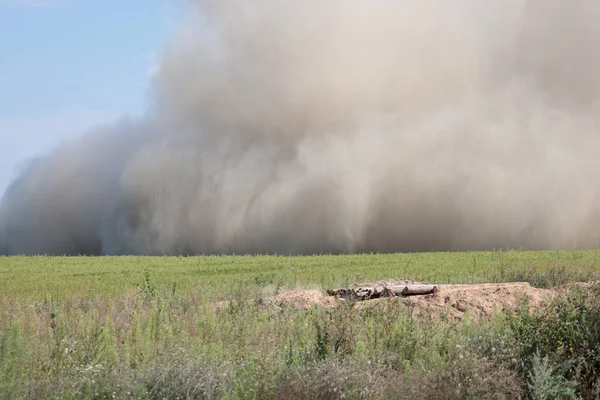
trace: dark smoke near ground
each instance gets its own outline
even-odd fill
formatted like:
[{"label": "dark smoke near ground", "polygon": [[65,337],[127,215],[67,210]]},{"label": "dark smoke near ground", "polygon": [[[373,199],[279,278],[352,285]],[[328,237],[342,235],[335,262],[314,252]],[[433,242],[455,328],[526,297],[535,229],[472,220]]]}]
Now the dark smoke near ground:
[{"label": "dark smoke near ground", "polygon": [[192,3],[194,12],[163,55],[148,115],[140,121],[122,122],[90,132],[31,163],[7,190],[0,207],[0,251],[6,254],[40,254],[344,253],[515,248],[596,248],[600,246],[600,5],[597,0],[457,0],[396,1],[392,0],[211,0]]}]

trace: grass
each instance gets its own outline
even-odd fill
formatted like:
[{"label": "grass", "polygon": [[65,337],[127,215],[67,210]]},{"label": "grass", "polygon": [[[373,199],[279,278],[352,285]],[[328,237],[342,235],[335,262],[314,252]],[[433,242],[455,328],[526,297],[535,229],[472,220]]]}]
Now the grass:
[{"label": "grass", "polygon": [[[359,310],[345,306],[330,310],[315,308],[307,310],[283,309],[276,312],[251,301],[263,294],[294,287],[330,288],[360,281],[405,277],[437,283],[465,283],[527,280],[538,286],[549,287],[572,281],[600,279],[600,251],[570,252],[566,251],[538,252],[501,251],[493,252],[291,257],[272,256],[168,257],[0,257],[0,398],[135,399],[237,398],[241,399],[464,398],[552,398],[559,394],[565,398],[596,398],[600,393],[600,293],[569,293],[540,315],[533,316],[524,311],[496,315],[490,320],[451,324],[435,318],[416,318],[399,302],[390,299],[373,308]],[[215,307],[216,300],[230,300],[225,307]]]},{"label": "grass", "polygon": [[554,279],[569,281],[600,275],[600,251],[552,251],[536,252],[514,251],[394,254],[334,255],[290,257],[280,256],[211,256],[187,257],[0,257],[0,294],[14,299],[37,300],[104,296],[115,297],[138,284],[143,271],[147,270],[160,285],[171,289],[175,284],[178,291],[185,293],[196,290],[209,290],[214,293],[229,295],[231,288],[239,284],[261,286],[277,283],[286,287],[309,286],[324,289],[356,282],[398,277],[403,277],[438,283],[471,283],[528,280],[539,286],[547,286],[553,283],[536,281],[550,271],[558,275]]}]

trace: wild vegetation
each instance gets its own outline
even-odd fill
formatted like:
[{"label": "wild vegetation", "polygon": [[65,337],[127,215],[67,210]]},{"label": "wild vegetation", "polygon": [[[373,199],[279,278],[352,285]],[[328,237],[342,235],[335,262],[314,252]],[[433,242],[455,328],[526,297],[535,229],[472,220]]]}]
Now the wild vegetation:
[{"label": "wild vegetation", "polygon": [[332,308],[268,308],[255,300],[298,287],[321,289],[380,279],[403,277],[435,283],[466,283],[528,281],[538,287],[555,287],[577,281],[600,280],[600,251],[570,252],[496,252],[289,257],[278,256],[168,257],[0,257],[0,398],[179,399],[193,398],[220,399],[284,399],[473,398],[592,399],[600,396],[600,290],[595,286],[568,289],[541,311],[531,314],[525,305],[511,312],[498,312],[488,319],[465,318],[457,324],[439,316],[418,316],[396,299],[386,299],[371,307],[353,307],[351,302]]}]

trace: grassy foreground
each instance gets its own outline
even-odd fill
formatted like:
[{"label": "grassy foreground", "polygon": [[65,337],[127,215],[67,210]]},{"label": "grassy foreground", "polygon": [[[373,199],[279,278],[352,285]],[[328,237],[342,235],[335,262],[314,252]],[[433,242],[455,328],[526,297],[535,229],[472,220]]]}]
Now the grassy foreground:
[{"label": "grassy foreground", "polygon": [[[394,299],[360,311],[347,305],[330,310],[316,308],[308,310],[283,309],[276,312],[256,304],[254,298],[298,287],[328,288],[363,281],[404,277],[436,283],[462,283],[528,281],[537,286],[550,287],[573,281],[600,280],[600,251],[570,252],[495,252],[291,257],[267,256],[173,257],[0,257],[0,398],[118,398],[155,399],[214,398],[266,399],[321,398],[458,398],[595,398],[600,395],[600,295],[597,290],[568,293],[539,315],[532,316],[524,310],[500,314],[488,321],[465,321],[457,325],[434,318],[417,318]],[[230,300],[225,307],[215,307],[215,301]]]}]

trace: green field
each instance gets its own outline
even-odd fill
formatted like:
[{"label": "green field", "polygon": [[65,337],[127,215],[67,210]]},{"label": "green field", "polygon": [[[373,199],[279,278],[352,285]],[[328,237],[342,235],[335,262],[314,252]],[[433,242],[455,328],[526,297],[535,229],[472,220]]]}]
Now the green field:
[{"label": "green field", "polygon": [[[571,293],[535,317],[523,310],[495,315],[491,320],[451,323],[437,317],[416,317],[399,301],[388,299],[376,307],[359,310],[346,305],[331,309],[270,309],[255,303],[257,298],[294,288],[324,289],[389,278],[409,278],[434,283],[466,283],[528,281],[539,287],[552,287],[575,281],[600,280],[600,251],[551,251],[541,252],[497,251],[493,252],[284,257],[279,256],[121,257],[0,257],[0,398],[164,398],[281,399],[304,398],[520,398],[594,398],[600,389],[600,303],[597,291]],[[214,304],[226,300],[222,308]]]},{"label": "green field", "polygon": [[176,285],[178,291],[185,293],[198,290],[215,292],[219,295],[228,295],[236,285],[262,286],[279,283],[285,287],[309,286],[323,289],[363,281],[403,277],[435,283],[465,283],[498,282],[531,278],[536,275],[562,270],[568,280],[585,279],[600,272],[600,251],[555,251],[535,252],[513,251],[493,251],[495,252],[389,254],[287,257],[283,256],[211,256],[187,257],[0,257],[0,295],[14,299],[44,300],[49,298],[62,299],[77,297],[117,296],[139,284],[145,271],[149,272],[156,283],[169,289]]}]

